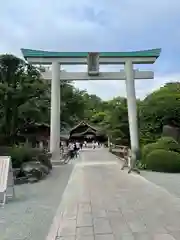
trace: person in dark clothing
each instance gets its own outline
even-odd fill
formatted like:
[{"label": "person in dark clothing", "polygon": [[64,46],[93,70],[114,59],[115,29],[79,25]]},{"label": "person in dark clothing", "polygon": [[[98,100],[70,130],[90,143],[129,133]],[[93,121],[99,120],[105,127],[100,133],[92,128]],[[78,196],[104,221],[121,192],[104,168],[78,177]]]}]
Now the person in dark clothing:
[{"label": "person in dark clothing", "polygon": [[74,142],[74,155],[77,159],[77,152],[78,150],[76,144]]}]

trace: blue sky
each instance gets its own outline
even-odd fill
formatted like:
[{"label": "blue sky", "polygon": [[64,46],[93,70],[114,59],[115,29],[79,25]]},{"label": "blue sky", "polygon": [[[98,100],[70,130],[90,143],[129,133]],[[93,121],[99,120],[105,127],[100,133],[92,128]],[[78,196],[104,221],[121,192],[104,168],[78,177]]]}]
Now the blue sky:
[{"label": "blue sky", "polygon": [[[20,48],[27,48],[48,50],[63,51],[125,51],[156,48],[161,47],[163,52],[155,65],[146,67],[155,70],[155,80],[137,81],[136,86],[137,96],[142,98],[148,93],[169,81],[180,81],[180,0],[145,0],[75,0],[68,0],[64,1],[56,0],[33,0],[29,1],[19,0],[14,1],[10,0],[6,0],[1,3],[0,14],[0,53],[11,53],[21,57]],[[115,81],[97,82],[88,82],[74,83],[79,88],[85,88],[91,93],[96,94],[104,99],[108,99],[120,95],[125,95],[125,82]]]}]

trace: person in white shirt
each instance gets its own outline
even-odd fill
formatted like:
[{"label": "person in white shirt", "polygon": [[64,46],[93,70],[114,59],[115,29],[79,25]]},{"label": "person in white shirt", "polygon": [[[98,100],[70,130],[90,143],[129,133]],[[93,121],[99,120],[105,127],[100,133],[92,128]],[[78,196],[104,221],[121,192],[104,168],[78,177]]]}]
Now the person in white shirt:
[{"label": "person in white shirt", "polygon": [[95,149],[96,147],[94,140],[92,142],[92,148]]},{"label": "person in white shirt", "polygon": [[70,142],[68,146],[69,151],[71,159],[74,157],[74,144]]},{"label": "person in white shirt", "polygon": [[77,157],[80,150],[80,143],[77,141],[76,140],[75,147],[76,145],[75,152],[76,157]]}]

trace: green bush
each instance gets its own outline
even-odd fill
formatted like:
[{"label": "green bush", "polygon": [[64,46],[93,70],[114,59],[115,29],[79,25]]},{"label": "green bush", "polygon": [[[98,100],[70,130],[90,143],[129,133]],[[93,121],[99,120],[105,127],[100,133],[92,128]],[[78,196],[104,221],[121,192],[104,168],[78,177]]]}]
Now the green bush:
[{"label": "green bush", "polygon": [[163,137],[159,139],[158,139],[157,143],[163,147],[165,149],[176,152],[180,153],[180,145],[174,138],[170,137]]},{"label": "green bush", "polygon": [[5,147],[7,146],[0,147],[0,152],[1,156],[11,156],[12,164],[13,168],[20,168],[23,163],[31,161],[38,161],[49,168],[51,171],[52,167],[51,160],[51,155],[47,152],[44,150],[43,150],[36,148],[32,148],[26,145],[16,146],[16,145],[12,147]]},{"label": "green bush", "polygon": [[175,173],[180,172],[180,154],[176,152],[164,150],[162,149],[157,149],[148,154],[148,155],[146,158],[146,168],[153,171],[164,172]]},{"label": "green bush", "polygon": [[0,156],[8,156],[12,148],[13,147],[5,146],[0,146]]},{"label": "green bush", "polygon": [[163,147],[157,143],[150,143],[146,145],[142,148],[141,155],[141,162],[143,165],[146,164],[146,158],[150,152],[152,152],[154,150],[159,149],[163,149]]},{"label": "green bush", "polygon": [[22,163],[27,162],[32,160],[32,156],[31,152],[29,148],[25,146],[14,146],[10,149],[9,154],[11,156],[12,164],[13,168],[20,168],[22,164]]}]

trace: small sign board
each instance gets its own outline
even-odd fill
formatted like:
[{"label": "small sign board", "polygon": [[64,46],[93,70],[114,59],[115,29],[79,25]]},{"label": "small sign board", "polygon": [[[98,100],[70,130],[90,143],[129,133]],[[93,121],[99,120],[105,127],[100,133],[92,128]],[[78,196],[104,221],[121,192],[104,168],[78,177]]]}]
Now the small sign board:
[{"label": "small sign board", "polygon": [[12,197],[11,198],[15,196],[14,187],[14,182],[13,171],[12,167],[11,158],[8,156],[0,156],[0,205],[4,205],[8,197]]},{"label": "small sign board", "polygon": [[88,72],[89,76],[96,75],[100,74],[99,73],[99,54],[95,52],[91,52],[89,53],[88,54]]}]

